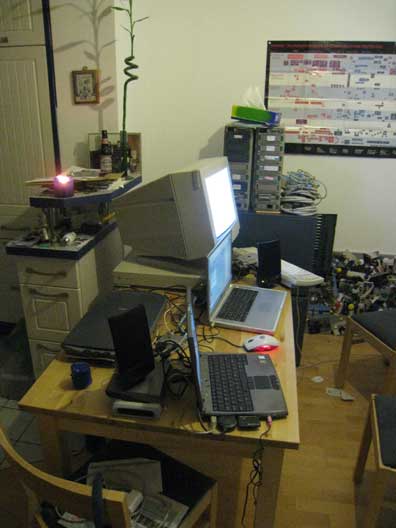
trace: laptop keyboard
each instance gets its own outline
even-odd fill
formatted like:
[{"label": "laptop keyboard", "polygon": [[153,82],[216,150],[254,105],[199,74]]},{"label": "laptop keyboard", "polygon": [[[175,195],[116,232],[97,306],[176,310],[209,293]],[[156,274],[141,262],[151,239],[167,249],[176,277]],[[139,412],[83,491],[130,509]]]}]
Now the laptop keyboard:
[{"label": "laptop keyboard", "polygon": [[245,321],[251,307],[258,293],[257,291],[238,287],[233,289],[219,312],[217,316],[219,318],[241,322]]},{"label": "laptop keyboard", "polygon": [[246,373],[245,366],[248,360],[244,354],[222,354],[220,355],[208,356],[208,362],[213,410],[221,412],[242,412],[253,411],[253,404],[250,393],[250,389],[253,389],[252,380],[249,381]]}]

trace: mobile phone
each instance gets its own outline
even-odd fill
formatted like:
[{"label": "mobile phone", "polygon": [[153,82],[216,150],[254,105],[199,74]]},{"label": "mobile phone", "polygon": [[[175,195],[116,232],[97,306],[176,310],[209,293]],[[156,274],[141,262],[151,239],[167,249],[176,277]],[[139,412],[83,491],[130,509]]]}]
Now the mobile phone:
[{"label": "mobile phone", "polygon": [[217,417],[217,427],[221,432],[225,433],[233,431],[236,427],[237,425],[237,421],[235,415],[222,415]]},{"label": "mobile phone", "polygon": [[238,428],[242,430],[251,430],[258,429],[260,426],[260,420],[258,416],[250,415],[240,415],[237,420],[238,424]]}]

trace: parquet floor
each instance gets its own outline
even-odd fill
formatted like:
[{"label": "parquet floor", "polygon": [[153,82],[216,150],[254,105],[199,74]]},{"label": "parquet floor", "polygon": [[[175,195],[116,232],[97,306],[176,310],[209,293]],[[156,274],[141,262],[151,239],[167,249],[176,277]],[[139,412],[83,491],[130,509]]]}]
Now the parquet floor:
[{"label": "parquet floor", "polygon": [[[338,362],[342,338],[322,334],[312,335],[307,334],[305,338],[301,366],[298,370],[298,384],[301,442],[300,450],[286,452],[278,506],[276,528],[359,528],[363,519],[372,473],[371,453],[363,485],[355,488],[352,481],[352,475],[366,413],[370,394],[378,390],[386,368],[380,356],[366,344],[354,345],[351,366],[346,390],[356,398],[353,402],[346,402],[326,395],[326,387],[333,386],[334,372]],[[13,479],[9,469],[1,469],[0,474],[0,526],[10,528],[24,528],[24,507],[25,501],[22,490]],[[396,528],[396,510],[384,509],[379,524],[380,528]],[[311,379],[320,375],[324,380],[317,384]],[[389,495],[396,498],[396,493],[390,488]]]},{"label": "parquet floor", "polygon": [[[299,451],[286,453],[281,485],[279,505],[277,512],[277,528],[357,528],[361,526],[372,475],[373,464],[370,453],[366,474],[363,483],[356,489],[353,483],[352,475],[367,412],[370,394],[380,390],[386,368],[380,355],[367,344],[356,344],[353,349],[347,384],[344,389],[356,398],[351,403],[326,395],[326,387],[332,387],[343,338],[321,334],[311,335],[305,334],[302,363],[298,371],[298,385],[301,445]],[[386,509],[381,514],[379,525],[383,528],[396,528],[396,511]],[[316,383],[311,379],[317,376],[323,377],[323,383]]]}]

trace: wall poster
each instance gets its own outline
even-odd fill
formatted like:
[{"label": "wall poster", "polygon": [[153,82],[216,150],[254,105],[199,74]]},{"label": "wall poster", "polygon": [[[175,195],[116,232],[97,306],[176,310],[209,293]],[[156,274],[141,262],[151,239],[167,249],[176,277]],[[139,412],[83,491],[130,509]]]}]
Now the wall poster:
[{"label": "wall poster", "polygon": [[396,43],[389,42],[269,41],[267,51],[267,64],[265,94],[267,109],[282,112],[281,126],[285,127],[285,153],[390,158],[396,158]]}]

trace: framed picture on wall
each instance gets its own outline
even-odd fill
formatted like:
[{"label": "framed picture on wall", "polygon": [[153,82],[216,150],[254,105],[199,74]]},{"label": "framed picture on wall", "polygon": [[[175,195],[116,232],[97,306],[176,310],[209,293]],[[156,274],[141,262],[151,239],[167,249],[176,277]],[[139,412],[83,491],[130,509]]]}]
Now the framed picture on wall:
[{"label": "framed picture on wall", "polygon": [[99,103],[99,93],[98,70],[94,70],[82,69],[84,70],[72,71],[73,99],[75,104],[95,104]]}]

